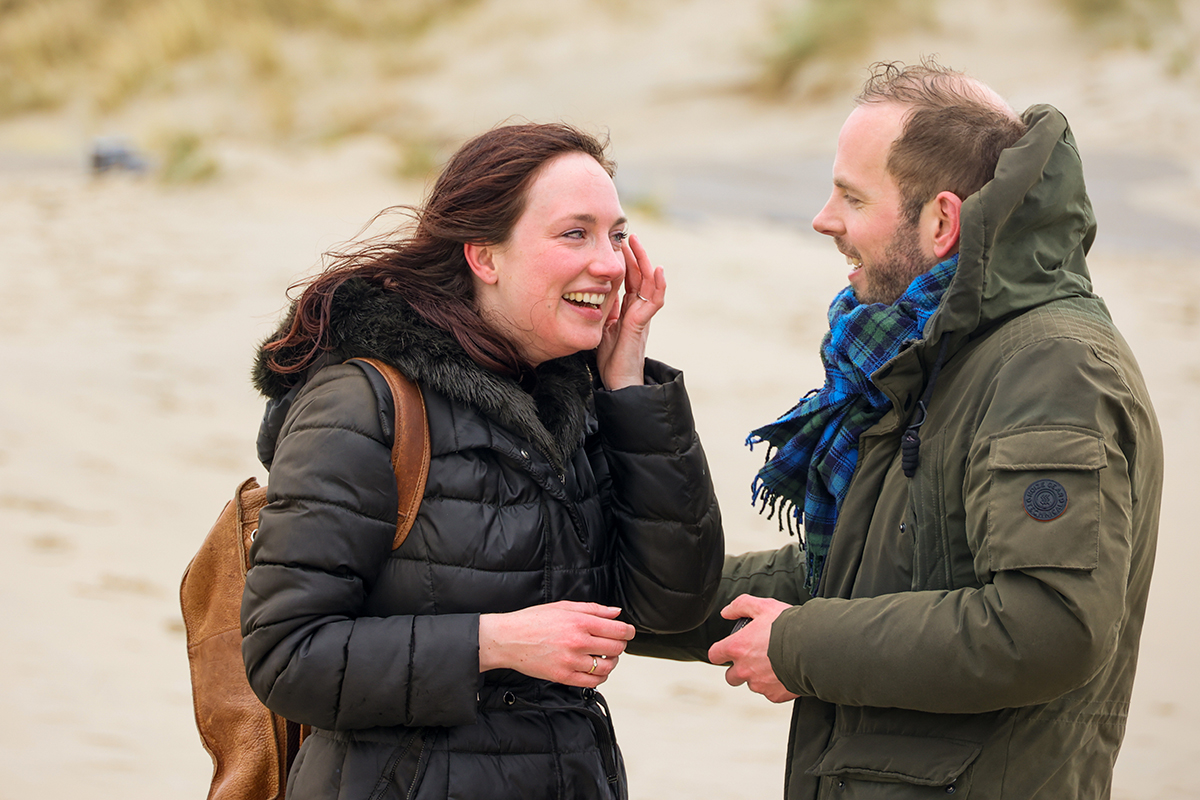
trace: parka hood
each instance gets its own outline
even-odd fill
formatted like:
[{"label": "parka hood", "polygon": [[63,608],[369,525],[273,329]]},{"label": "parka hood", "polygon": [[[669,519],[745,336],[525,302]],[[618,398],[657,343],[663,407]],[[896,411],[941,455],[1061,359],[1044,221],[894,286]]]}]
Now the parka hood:
[{"label": "parka hood", "polygon": [[[923,338],[904,347],[898,356],[871,376],[874,383],[892,399],[893,405],[911,414],[913,394],[919,395],[940,356],[947,364],[966,343],[1006,319],[1050,302],[1072,298],[1086,298],[1107,315],[1103,301],[1093,293],[1085,258],[1097,231],[1082,172],[1082,163],[1066,118],[1050,105],[1034,105],[1021,116],[1029,128],[1024,136],[1000,155],[994,178],[962,203],[958,267],[940,305],[925,327]],[[890,415],[878,431],[891,430],[900,420],[899,415]]]},{"label": "parka hood", "polygon": [[[291,400],[309,377],[322,367],[357,357],[376,358],[391,364],[411,380],[470,407],[531,442],[558,466],[578,446],[587,424],[593,382],[587,354],[582,353],[546,362],[535,368],[533,389],[527,392],[515,381],[492,372],[477,364],[448,332],[430,325],[400,296],[361,279],[351,279],[337,289],[331,309],[329,342],[332,349],[304,373],[281,374],[267,367],[267,354],[260,346],[252,371],[253,384],[269,401],[259,440],[259,454],[266,464],[274,448],[275,435]],[[281,338],[290,327],[294,306],[277,330],[262,345]]]},{"label": "parka hood", "polygon": [[932,345],[948,334],[951,338],[949,352],[953,353],[966,338],[1006,318],[1051,301],[1071,297],[1095,298],[1084,258],[1096,235],[1095,219],[1084,183],[1081,160],[1065,116],[1049,105],[1034,105],[1022,115],[1029,130],[1016,144],[1001,154],[993,179],[961,206],[960,265],[938,312],[929,320],[924,339]]}]

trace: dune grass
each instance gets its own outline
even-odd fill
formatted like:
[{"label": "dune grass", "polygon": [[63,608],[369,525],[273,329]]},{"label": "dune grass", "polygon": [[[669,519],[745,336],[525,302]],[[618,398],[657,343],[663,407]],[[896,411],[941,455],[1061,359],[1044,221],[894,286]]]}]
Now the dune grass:
[{"label": "dune grass", "polygon": [[58,107],[79,99],[100,116],[125,106],[130,100],[157,87],[169,87],[173,70],[182,63],[201,56],[226,53],[235,59],[249,84],[285,84],[296,66],[288,62],[286,40],[299,36],[386,49],[411,39],[473,0],[0,0],[0,117]]},{"label": "dune grass", "polygon": [[1160,33],[1171,24],[1179,21],[1181,16],[1180,0],[1057,0],[1061,5],[1082,28],[1099,35],[1110,44],[1118,45],[1131,44],[1146,49],[1150,48]]},{"label": "dune grass", "polygon": [[168,185],[179,185],[203,183],[214,179],[220,172],[219,164],[215,157],[209,153],[201,135],[192,131],[175,131],[163,136],[158,148],[162,153],[162,163],[158,170],[158,181]]},{"label": "dune grass", "polygon": [[[797,10],[780,21],[774,38],[765,57],[760,88],[773,95],[782,93],[803,77],[811,78],[803,89],[804,94],[819,94],[827,88],[818,77],[812,78],[812,66],[824,63],[845,64],[859,60],[884,33],[897,34],[932,25],[934,0],[805,0]],[[800,75],[807,70],[809,75]]]},{"label": "dune grass", "polygon": [[[794,91],[802,95],[817,95],[835,87],[822,77],[827,73],[845,74],[845,66],[859,61],[883,36],[896,36],[934,27],[940,2],[948,7],[948,0],[800,0],[792,12],[781,18],[764,57],[758,89],[775,96]],[[1133,45],[1148,48],[1180,18],[1180,0],[1054,0],[1073,18],[1078,26],[1107,46]],[[1168,56],[1167,71],[1176,73],[1193,63],[1176,52]]]}]

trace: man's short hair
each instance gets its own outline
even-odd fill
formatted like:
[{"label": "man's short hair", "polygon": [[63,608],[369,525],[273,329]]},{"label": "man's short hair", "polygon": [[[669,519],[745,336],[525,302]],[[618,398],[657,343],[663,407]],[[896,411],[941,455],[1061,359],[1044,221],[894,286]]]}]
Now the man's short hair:
[{"label": "man's short hair", "polygon": [[909,108],[901,134],[892,145],[886,166],[900,189],[904,215],[911,225],[916,223],[925,204],[943,191],[950,191],[964,200],[992,179],[1001,152],[1012,145],[1026,133],[1026,125],[992,89],[958,71],[941,66],[930,58],[919,64],[906,66],[892,61],[872,64],[870,77],[855,100],[857,104],[896,103]]}]

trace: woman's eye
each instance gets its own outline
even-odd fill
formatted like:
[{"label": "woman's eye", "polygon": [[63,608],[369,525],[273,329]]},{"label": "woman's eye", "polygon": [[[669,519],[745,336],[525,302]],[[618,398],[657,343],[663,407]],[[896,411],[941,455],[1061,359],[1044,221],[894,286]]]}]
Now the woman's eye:
[{"label": "woman's eye", "polygon": [[617,231],[612,234],[612,238],[615,246],[620,247],[623,243],[629,239],[630,234],[626,229],[621,231]]},{"label": "woman's eye", "polygon": [[568,231],[564,234],[565,237],[573,239],[583,239],[586,235],[584,230],[580,229],[576,229]]}]

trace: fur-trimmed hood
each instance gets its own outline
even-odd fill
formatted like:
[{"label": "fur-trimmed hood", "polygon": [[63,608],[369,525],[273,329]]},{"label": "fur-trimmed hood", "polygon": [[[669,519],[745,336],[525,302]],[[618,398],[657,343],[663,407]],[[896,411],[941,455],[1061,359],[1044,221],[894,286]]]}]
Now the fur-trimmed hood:
[{"label": "fur-trimmed hood", "polygon": [[[448,332],[430,325],[399,295],[357,278],[339,287],[332,304],[329,341],[330,351],[304,373],[282,374],[268,368],[267,355],[260,346],[252,371],[253,386],[269,400],[260,438],[260,458],[266,443],[272,451],[277,427],[299,388],[321,367],[356,357],[372,357],[391,364],[420,386],[427,387],[473,409],[528,440],[559,467],[579,445],[590,413],[593,381],[589,354],[581,353],[543,363],[535,369],[533,390],[527,391],[513,379],[501,376],[477,364]],[[263,345],[281,338],[290,327],[294,306],[275,333],[265,339]],[[278,353],[286,360],[287,350]]]}]

